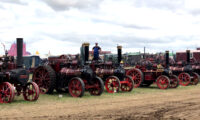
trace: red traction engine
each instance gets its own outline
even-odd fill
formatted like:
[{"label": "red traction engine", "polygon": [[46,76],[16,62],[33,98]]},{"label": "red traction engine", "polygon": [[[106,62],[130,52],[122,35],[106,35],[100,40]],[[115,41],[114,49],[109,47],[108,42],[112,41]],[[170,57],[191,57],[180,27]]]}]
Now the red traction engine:
[{"label": "red traction engine", "polygon": [[161,89],[174,88],[178,87],[179,83],[178,78],[177,76],[172,74],[172,72],[169,68],[169,51],[166,51],[165,57],[165,63],[166,65],[164,67],[160,64],[156,63],[157,60],[153,59],[154,58],[149,59],[145,59],[141,61],[138,65],[134,66],[136,67],[128,70],[127,70],[126,74],[131,76],[134,81],[135,85],[134,87],[136,88],[139,87],[147,87],[156,82],[157,86]]},{"label": "red traction engine", "polygon": [[17,65],[15,62],[14,57],[8,56],[8,54],[6,50],[5,56],[1,57],[0,60],[0,103],[9,103],[13,101],[16,94],[18,96],[22,94],[23,94],[24,100],[29,101],[35,101],[38,99],[39,95],[39,88],[36,83],[32,82],[28,82],[29,78],[29,74],[26,70],[22,68],[23,61],[22,54],[22,49],[23,39],[21,38],[17,38]]},{"label": "red traction engine", "polygon": [[[192,65],[192,70],[199,75],[200,74],[200,63],[194,60],[191,61],[193,63],[191,65]],[[200,78],[200,77],[199,77]],[[200,80],[200,79],[199,80]]]},{"label": "red traction engine", "polygon": [[194,71],[191,64],[190,63],[190,50],[187,50],[186,53],[186,60],[187,58],[186,62],[188,63],[184,63],[184,61],[178,61],[177,64],[176,64],[172,66],[170,66],[170,69],[174,72],[172,73],[178,75],[179,80],[179,84],[183,86],[188,86],[189,84],[193,85],[197,85],[199,81],[199,75],[195,72]]},{"label": "red traction engine", "polygon": [[132,91],[132,90],[134,86],[134,82],[130,76],[126,75],[125,74],[125,70],[120,64],[120,63],[122,59],[122,46],[117,46],[118,54],[118,61],[117,65],[114,64],[110,61],[104,62],[100,60],[101,61],[95,60],[93,60],[91,66],[95,72],[96,75],[103,79],[105,83],[105,87],[108,93],[113,93],[118,92],[121,88],[121,91],[125,91],[128,92]]},{"label": "red traction engine", "polygon": [[[199,76],[200,72],[200,54],[199,50],[197,51],[193,51],[192,54],[193,58],[190,59],[190,64],[192,67],[193,72],[197,73]],[[199,78],[199,80],[200,80],[200,79]]]},{"label": "red traction engine", "polygon": [[[58,57],[50,57],[48,58],[48,62],[46,65],[40,66],[36,68],[33,74],[33,81],[34,81],[38,84],[40,89],[40,93],[46,94],[45,93],[52,94],[55,88],[57,92],[66,92],[68,91],[72,97],[82,97],[84,94],[85,90],[88,90],[91,95],[101,95],[104,89],[104,85],[102,79],[96,76],[95,75],[92,69],[90,68],[89,63],[89,43],[84,43],[81,48],[84,52],[81,55],[83,61],[78,60],[77,56],[76,58],[72,56],[62,55]],[[83,64],[80,63],[82,62]]]}]

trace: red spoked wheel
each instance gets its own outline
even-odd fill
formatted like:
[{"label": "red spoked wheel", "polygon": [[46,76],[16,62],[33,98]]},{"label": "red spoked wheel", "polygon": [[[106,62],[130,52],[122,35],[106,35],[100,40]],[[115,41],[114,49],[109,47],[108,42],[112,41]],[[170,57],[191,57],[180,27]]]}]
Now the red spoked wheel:
[{"label": "red spoked wheel", "polygon": [[119,91],[121,84],[120,86],[120,81],[118,77],[114,76],[110,76],[106,79],[105,86],[105,87],[108,93],[115,93]]},{"label": "red spoked wheel", "polygon": [[102,94],[104,90],[104,84],[103,80],[99,77],[96,77],[92,80],[94,80],[94,85],[92,86],[96,86],[94,88],[90,88],[89,91],[90,94],[96,96],[98,96]]},{"label": "red spoked wheel", "polygon": [[192,78],[190,84],[193,85],[197,85],[199,81],[200,77],[199,77],[198,73],[194,72],[192,74]]},{"label": "red spoked wheel", "polygon": [[40,93],[43,94],[47,93],[50,94],[52,93],[55,87],[56,83],[56,76],[55,71],[50,67],[52,66],[46,65],[45,66],[41,66],[36,69],[33,74],[33,82],[35,82],[39,87]]},{"label": "red spoked wheel", "polygon": [[24,100],[29,101],[36,101],[39,97],[39,89],[38,85],[34,82],[29,82],[31,83],[27,83],[25,87],[23,89],[23,94]]},{"label": "red spoked wheel", "polygon": [[170,81],[168,77],[164,75],[159,76],[156,80],[156,83],[159,88],[162,89],[167,89],[170,85]]},{"label": "red spoked wheel", "polygon": [[169,77],[170,79],[170,88],[177,88],[179,85],[179,80],[177,76],[175,75],[173,75]]},{"label": "red spoked wheel", "polygon": [[142,71],[136,68],[135,68],[128,70],[126,74],[127,75],[131,76],[134,82],[134,87],[136,88],[140,86],[142,84],[143,78],[144,77]]},{"label": "red spoked wheel", "polygon": [[4,82],[0,84],[0,103],[9,103],[13,101],[14,100],[15,92],[14,87],[8,82]]},{"label": "red spoked wheel", "polygon": [[124,81],[128,82],[126,83],[121,84],[121,90],[127,92],[133,91],[132,90],[134,87],[134,82],[132,78],[132,77],[127,75],[126,77],[125,75]]},{"label": "red spoked wheel", "polygon": [[68,85],[68,88],[69,92],[72,97],[82,97],[84,95],[85,89],[85,85],[82,79],[78,77],[75,77],[71,79]]},{"label": "red spoked wheel", "polygon": [[178,77],[179,79],[179,84],[183,86],[188,86],[190,84],[191,80],[191,78],[189,74],[184,72],[182,73],[180,73]]}]

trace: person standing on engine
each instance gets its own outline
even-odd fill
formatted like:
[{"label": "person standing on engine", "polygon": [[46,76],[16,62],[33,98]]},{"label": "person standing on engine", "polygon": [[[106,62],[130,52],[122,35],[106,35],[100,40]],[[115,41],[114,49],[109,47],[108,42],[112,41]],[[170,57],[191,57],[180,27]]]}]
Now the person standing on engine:
[{"label": "person standing on engine", "polygon": [[98,43],[95,43],[95,45],[92,50],[93,52],[93,57],[94,55],[93,60],[99,60],[100,58],[99,59],[99,54],[101,51],[101,47],[98,46]]}]

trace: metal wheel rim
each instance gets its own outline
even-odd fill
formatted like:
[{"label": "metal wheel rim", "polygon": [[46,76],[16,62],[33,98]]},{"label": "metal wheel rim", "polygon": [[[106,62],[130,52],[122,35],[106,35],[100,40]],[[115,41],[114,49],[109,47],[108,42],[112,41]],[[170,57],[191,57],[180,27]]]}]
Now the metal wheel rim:
[{"label": "metal wheel rim", "polygon": [[39,85],[39,90],[41,94],[45,94],[48,90],[50,86],[50,77],[48,71],[43,67],[39,68],[34,74],[33,79],[36,84],[37,82],[38,87]]},{"label": "metal wheel rim", "polygon": [[82,89],[83,89],[80,81],[79,80],[74,78],[75,79],[72,79],[69,83],[69,93],[74,97],[79,97],[81,94],[82,93]]},{"label": "metal wheel rim", "polygon": [[167,89],[169,85],[169,81],[165,76],[161,76],[157,78],[157,86],[161,89]]},{"label": "metal wheel rim", "polygon": [[38,86],[34,83],[29,83],[24,87],[23,91],[23,95],[25,100],[28,101],[34,101],[38,99],[39,95],[39,90]]},{"label": "metal wheel rim", "polygon": [[197,85],[199,81],[199,75],[197,73],[193,72],[193,79],[191,79],[191,84],[193,85]]},{"label": "metal wheel rim", "polygon": [[134,85],[133,84],[132,79],[127,76],[125,76],[124,81],[127,81],[129,83],[127,84],[121,84],[121,90],[123,91],[127,91],[125,92],[130,91],[131,91]]},{"label": "metal wheel rim", "polygon": [[183,86],[188,86],[190,82],[190,75],[186,73],[181,73],[178,78],[179,78],[179,84]]},{"label": "metal wheel rim", "polygon": [[135,88],[139,87],[142,81],[142,76],[140,72],[136,70],[129,70],[127,73],[127,75],[131,76],[134,81],[134,86]]},{"label": "metal wheel rim", "polygon": [[0,84],[0,103],[8,103],[12,102],[12,101],[14,98],[14,88],[11,84],[7,82],[4,82]]},{"label": "metal wheel rim", "polygon": [[94,83],[95,88],[92,88],[89,90],[92,95],[99,95],[101,91],[101,84],[99,80],[98,81],[96,77],[95,81],[95,85]]},{"label": "metal wheel rim", "polygon": [[107,91],[110,93],[114,93],[119,91],[120,84],[118,79],[116,77],[110,76],[112,77],[108,77],[106,80],[105,86]]},{"label": "metal wheel rim", "polygon": [[171,88],[176,88],[177,87],[179,83],[177,77],[173,76],[171,76],[170,79],[171,80],[170,85]]}]

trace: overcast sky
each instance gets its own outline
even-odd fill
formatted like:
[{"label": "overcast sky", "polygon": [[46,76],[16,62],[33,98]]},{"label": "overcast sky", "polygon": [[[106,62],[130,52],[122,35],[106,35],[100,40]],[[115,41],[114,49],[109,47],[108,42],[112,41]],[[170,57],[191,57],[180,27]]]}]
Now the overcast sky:
[{"label": "overcast sky", "polygon": [[[17,37],[23,37],[27,45],[27,50],[33,54],[34,54],[37,49],[41,54],[46,54],[49,50],[52,54],[75,53],[79,53],[80,47],[83,42],[90,42],[90,49],[97,41],[103,50],[110,50],[115,53],[117,44],[124,46],[123,47],[123,52],[128,52],[143,51],[143,47],[147,46],[147,52],[158,52],[168,50],[173,51],[189,49],[194,49],[200,45],[200,4],[199,0],[0,0],[0,42],[5,43],[7,50]],[[3,54],[3,49],[1,45],[0,50]]]}]

